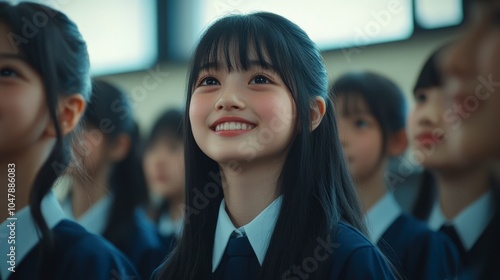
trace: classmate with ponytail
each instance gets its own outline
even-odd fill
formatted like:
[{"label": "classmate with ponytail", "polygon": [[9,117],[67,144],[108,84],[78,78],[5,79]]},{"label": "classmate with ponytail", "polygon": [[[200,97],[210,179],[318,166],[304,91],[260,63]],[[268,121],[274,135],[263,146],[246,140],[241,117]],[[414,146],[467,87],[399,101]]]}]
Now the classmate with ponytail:
[{"label": "classmate with ponytail", "polygon": [[[0,278],[4,280],[25,279],[110,279],[114,277],[136,277],[135,270],[124,256],[113,246],[102,238],[88,232],[76,223],[66,220],[63,212],[51,190],[54,183],[72,161],[72,141],[90,94],[89,60],[86,46],[75,24],[63,14],[43,5],[32,3],[22,3],[15,5],[2,2],[0,6],[0,136],[0,180],[2,189],[7,195],[7,166],[15,171],[15,216],[7,212],[6,195],[1,199],[0,221],[3,221],[0,228]],[[26,23],[43,19],[47,23],[36,29],[36,34],[26,35]],[[6,255],[12,250],[12,245],[16,248],[14,262],[8,263],[13,258]],[[15,236],[15,243],[8,243],[7,236],[11,236],[13,231]],[[7,226],[15,222],[15,230],[10,232]]]}]

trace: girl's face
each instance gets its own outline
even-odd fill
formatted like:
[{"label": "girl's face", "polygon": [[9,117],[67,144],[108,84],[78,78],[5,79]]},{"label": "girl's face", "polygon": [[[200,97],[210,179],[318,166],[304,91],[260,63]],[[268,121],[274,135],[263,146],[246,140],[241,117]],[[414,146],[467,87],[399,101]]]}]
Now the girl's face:
[{"label": "girl's face", "polygon": [[45,130],[50,123],[50,119],[47,108],[43,84],[41,78],[38,74],[24,59],[17,49],[14,49],[8,36],[10,31],[5,24],[0,23],[0,136],[0,155],[7,155],[11,153],[17,153],[34,144],[42,137]]},{"label": "girl's face", "polygon": [[[349,100],[353,108],[352,109],[347,107],[345,97],[340,96],[335,104],[336,111],[338,115],[338,120],[339,134],[343,148],[346,157],[351,171],[355,179],[362,181],[373,175],[379,165],[382,156],[383,138],[380,126],[370,112],[366,102],[360,97],[353,100]],[[346,108],[350,111],[346,113]]]},{"label": "girl's face", "polygon": [[169,198],[182,196],[184,189],[184,151],[182,141],[169,137],[160,137],[147,149],[143,161],[143,166],[148,187],[152,193],[153,193],[164,198]]},{"label": "girl's face", "polygon": [[464,34],[456,43],[449,48],[445,54],[444,71],[447,91],[454,100],[451,109],[455,114],[455,125],[461,127],[460,134],[455,138],[450,140],[456,151],[469,160],[478,159],[482,160],[495,158],[500,160],[500,130],[497,125],[500,118],[500,3],[496,1],[476,1],[480,2],[474,11],[472,20]]},{"label": "girl's face", "polygon": [[219,70],[211,68],[201,71],[195,84],[190,103],[189,116],[195,141],[206,155],[220,164],[249,163],[263,159],[271,161],[283,162],[294,132],[295,116],[295,105],[290,92],[278,74],[274,71],[257,66],[253,66],[246,70],[236,70],[229,72],[223,66]]},{"label": "girl's face", "polygon": [[427,168],[443,168],[448,167],[454,164],[453,153],[447,140],[456,136],[454,132],[446,122],[443,116],[447,108],[447,97],[441,88],[435,87],[415,91],[414,97],[415,106],[410,115],[408,121],[408,130],[410,147],[416,162]]}]

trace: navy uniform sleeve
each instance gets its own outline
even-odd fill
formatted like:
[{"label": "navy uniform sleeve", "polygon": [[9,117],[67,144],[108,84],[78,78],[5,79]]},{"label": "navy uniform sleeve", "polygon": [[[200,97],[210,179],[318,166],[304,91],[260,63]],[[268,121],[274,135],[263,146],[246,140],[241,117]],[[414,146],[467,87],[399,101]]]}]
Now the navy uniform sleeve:
[{"label": "navy uniform sleeve", "polygon": [[129,259],[141,276],[142,279],[150,279],[151,275],[155,269],[160,265],[167,254],[167,249],[164,245],[155,227],[149,220],[145,213],[141,210],[136,210],[134,217],[134,227],[129,239],[125,245],[120,248]]},{"label": "navy uniform sleeve", "polygon": [[338,228],[336,232],[334,241],[337,245],[332,254],[332,266],[330,279],[368,280],[373,279],[396,279],[392,269],[387,260],[375,245],[374,245],[363,235],[359,231],[352,227],[343,223],[339,223]]},{"label": "navy uniform sleeve", "polygon": [[392,272],[392,270],[386,260],[378,250],[373,246],[369,246],[357,249],[351,253],[350,257],[346,261],[343,268],[337,269],[334,265],[330,279],[347,279],[352,280],[357,279],[361,280],[378,279],[396,279]]},{"label": "navy uniform sleeve", "polygon": [[66,279],[89,280],[87,279],[100,280],[119,279],[123,280],[127,279],[132,280],[140,279],[137,272],[125,256],[110,244],[97,236],[89,235],[80,240],[70,251],[66,253],[65,259],[61,260],[61,268],[64,268],[60,275],[68,275],[72,277]]},{"label": "navy uniform sleeve", "polygon": [[412,247],[412,251],[408,255],[409,259],[407,263],[414,264],[410,269],[409,267],[408,275],[414,276],[413,279],[456,279],[461,269],[458,253],[450,241],[439,233],[434,233],[431,235],[424,235],[417,239],[415,241]]},{"label": "navy uniform sleeve", "polygon": [[431,279],[455,279],[460,271],[460,262],[458,253],[452,243],[442,234],[431,230],[423,223],[404,213],[388,228],[379,241],[378,246],[381,250],[405,278],[410,280]]}]

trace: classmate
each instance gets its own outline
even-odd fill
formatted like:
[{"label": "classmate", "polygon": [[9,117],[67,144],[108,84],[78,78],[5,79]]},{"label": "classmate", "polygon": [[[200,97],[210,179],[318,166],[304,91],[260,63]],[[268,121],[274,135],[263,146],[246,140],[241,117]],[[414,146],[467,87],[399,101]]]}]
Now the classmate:
[{"label": "classmate", "polygon": [[[0,158],[2,190],[7,194],[7,178],[13,178],[11,188],[14,192],[15,216],[8,215],[7,206],[2,198],[0,221],[0,274],[0,279],[103,279],[136,277],[136,272],[126,258],[113,246],[103,239],[88,232],[76,223],[64,219],[64,214],[50,188],[72,160],[71,146],[72,136],[84,111],[90,90],[89,61],[86,45],[75,24],[63,14],[43,5],[32,3],[22,3],[15,5],[1,2],[0,10]],[[36,36],[26,30],[35,31],[25,26],[43,21],[44,25],[36,30]],[[6,238],[15,235],[15,244]],[[6,226],[15,222],[15,229]],[[14,250],[14,256],[6,254]],[[14,221],[7,219],[15,217]]]},{"label": "classmate", "polygon": [[498,32],[500,5],[498,1],[475,0],[471,2],[475,15],[468,25],[467,31],[450,47],[444,60],[444,68],[445,86],[449,95],[454,99],[453,110],[458,112],[455,120],[461,127],[460,136],[453,141],[454,151],[467,160],[475,159],[488,161],[495,176],[495,182],[491,188],[494,198],[494,216],[489,226],[490,231],[494,237],[486,246],[494,248],[486,258],[488,263],[481,277],[494,279],[500,275],[500,185],[500,129],[498,129],[498,121],[500,117],[500,70],[499,66],[500,56],[500,33]]},{"label": "classmate", "polygon": [[499,65],[500,57],[500,33],[498,32],[500,5],[498,1],[477,0],[472,2],[471,14],[473,14],[466,30],[461,37],[448,48],[443,56],[445,85],[446,90],[453,102],[450,110],[455,114],[449,118],[453,128],[460,127],[460,136],[453,138],[451,142],[458,154],[467,160],[490,160],[495,159],[497,170],[500,159],[500,131],[497,126],[500,118],[500,69]]},{"label": "classmate", "polygon": [[184,211],[184,194],[185,190],[184,173],[184,162],[183,127],[182,123],[183,119],[183,112],[176,109],[169,109],[160,116],[154,125],[150,134],[143,160],[143,166],[147,185],[152,196],[156,198],[158,206],[153,205],[153,217],[157,224],[160,234],[168,243],[172,238],[178,239],[182,230],[182,223]]},{"label": "classmate", "polygon": [[494,242],[498,237],[496,226],[498,222],[497,197],[496,192],[497,184],[492,180],[487,161],[457,159],[452,143],[456,137],[461,137],[463,127],[453,127],[449,120],[448,115],[447,97],[443,89],[440,65],[441,52],[437,51],[429,59],[424,66],[415,87],[414,96],[416,104],[409,121],[409,133],[412,150],[420,164],[427,170],[429,175],[428,180],[424,181],[414,211],[418,217],[426,220],[430,228],[434,230],[439,230],[448,235],[457,247],[463,267],[463,274],[460,279],[481,279],[480,274],[485,264],[493,255]]},{"label": "classmate", "polygon": [[139,156],[139,133],[138,128],[133,119],[131,104],[123,92],[115,86],[107,82],[99,80],[93,80],[93,94],[84,116],[84,139],[74,147],[77,155],[80,159],[87,175],[92,179],[94,185],[90,188],[86,186],[87,182],[76,176],[69,196],[63,205],[64,209],[68,216],[79,223],[91,232],[105,237],[126,255],[135,266],[143,279],[149,279],[153,270],[162,262],[165,252],[155,226],[148,218],[145,212],[138,207],[147,200],[147,191],[141,176],[141,164]]},{"label": "classmate", "polygon": [[185,123],[186,215],[182,236],[172,255],[155,273],[158,279],[394,279],[391,269],[377,249],[358,231],[363,229],[357,197],[345,164],[337,134],[332,104],[327,96],[327,75],[319,51],[308,37],[297,25],[278,15],[263,12],[246,15],[232,15],[219,20],[207,30],[195,50],[189,76]]},{"label": "classmate", "polygon": [[344,74],[332,84],[330,92],[334,101],[337,114],[340,138],[352,174],[356,182],[371,241],[377,245],[406,279],[452,279],[457,275],[459,264],[458,258],[452,244],[443,236],[432,231],[424,224],[402,211],[391,192],[387,191],[386,180],[390,180],[385,172],[389,158],[401,155],[407,147],[407,139],[405,128],[407,105],[403,94],[397,85],[385,77],[375,73],[362,71]]}]

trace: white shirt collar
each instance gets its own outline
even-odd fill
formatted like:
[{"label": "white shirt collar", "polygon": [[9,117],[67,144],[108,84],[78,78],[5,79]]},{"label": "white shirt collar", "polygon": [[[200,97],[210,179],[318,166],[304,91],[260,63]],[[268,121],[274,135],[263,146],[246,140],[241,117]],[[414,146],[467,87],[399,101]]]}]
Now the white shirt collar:
[{"label": "white shirt collar", "polygon": [[163,236],[169,236],[173,234],[178,238],[179,238],[182,232],[183,226],[183,219],[181,218],[175,221],[171,219],[170,215],[167,213],[163,213],[160,217],[158,221],[158,229],[159,233]]},{"label": "white shirt collar", "polygon": [[370,240],[376,244],[382,236],[387,230],[402,213],[402,211],[399,205],[395,199],[392,193],[388,192],[368,210],[364,217],[365,222],[367,226]]},{"label": "white shirt collar", "polygon": [[72,202],[69,198],[64,201],[63,205],[63,209],[69,219],[76,222],[82,226],[88,231],[94,234],[101,235],[104,233],[109,217],[113,201],[111,195],[106,195],[89,208],[79,219],[75,218],[73,214]]},{"label": "white shirt collar", "polygon": [[276,199],[248,224],[238,229],[236,229],[229,217],[225,209],[225,203],[223,198],[220,206],[215,235],[214,242],[212,272],[216,270],[221,261],[228,242],[232,233],[235,231],[246,234],[261,266],[262,265],[278,217],[282,202],[282,198],[281,196]]},{"label": "white shirt collar", "polygon": [[493,195],[491,191],[488,191],[463,210],[451,221],[445,217],[441,210],[439,202],[435,203],[431,212],[428,222],[429,227],[433,230],[437,231],[445,224],[454,226],[466,251],[470,250],[489,224],[494,214],[494,206]]},{"label": "white shirt collar", "polygon": [[[29,204],[17,212],[15,216],[9,218],[1,223],[0,228],[0,251],[2,252],[0,255],[0,272],[3,279],[8,279],[11,272],[7,269],[11,266],[8,264],[9,258],[6,253],[10,251],[10,247],[15,245],[15,261],[16,269],[17,267],[31,250],[37,245],[40,240],[40,237],[34,220],[31,215]],[[52,229],[65,218],[64,212],[62,210],[58,201],[51,190],[42,200],[41,207],[42,214],[49,228]],[[10,232],[8,225],[12,223],[15,223],[15,244],[10,244],[8,243]]]}]

